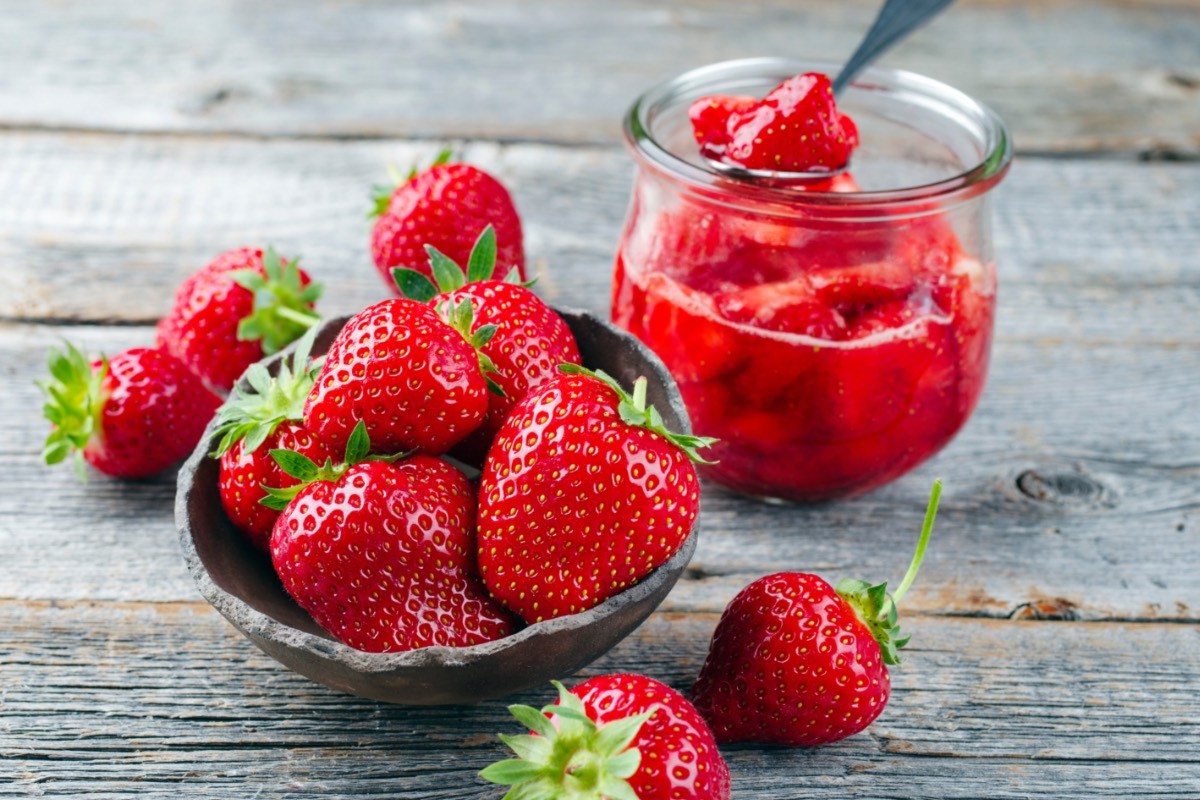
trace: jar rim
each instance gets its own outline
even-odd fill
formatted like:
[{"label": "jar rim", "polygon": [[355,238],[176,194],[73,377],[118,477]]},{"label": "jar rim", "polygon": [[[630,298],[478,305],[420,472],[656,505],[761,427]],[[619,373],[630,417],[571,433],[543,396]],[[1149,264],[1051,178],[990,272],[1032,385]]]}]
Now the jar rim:
[{"label": "jar rim", "polygon": [[850,192],[802,191],[732,177],[713,168],[706,168],[680,157],[661,144],[651,132],[651,115],[679,97],[725,79],[779,76],[779,80],[802,72],[815,71],[836,74],[838,64],[777,57],[760,57],[719,62],[693,69],[651,87],[634,101],[624,119],[624,133],[627,145],[656,169],[701,191],[738,196],[753,202],[774,202],[849,209],[901,202],[966,199],[983,193],[999,182],[1011,165],[1012,140],[1001,118],[986,105],[940,81],[910,71],[874,67],[864,70],[851,85],[854,89],[901,91],[922,103],[952,111],[958,124],[965,129],[967,122],[981,133],[982,159],[950,177],[909,187]]}]

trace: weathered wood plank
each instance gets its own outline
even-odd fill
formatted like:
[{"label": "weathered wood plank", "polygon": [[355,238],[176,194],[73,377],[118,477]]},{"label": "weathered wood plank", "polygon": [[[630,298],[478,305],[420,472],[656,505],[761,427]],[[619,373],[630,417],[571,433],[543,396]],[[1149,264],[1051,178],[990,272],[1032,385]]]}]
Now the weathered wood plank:
[{"label": "weathered wood plank", "polygon": [[[1193,408],[1200,389],[1200,346],[1070,342],[1036,345],[1020,340],[997,346],[991,383],[978,412],[957,440],[929,464],[892,485],[856,501],[803,508],[774,508],[708,487],[703,504],[704,534],[688,575],[667,599],[667,609],[718,611],[739,588],[762,575],[782,568],[811,569],[830,577],[899,578],[915,540],[930,479],[945,476],[947,488],[933,550],[905,604],[924,613],[999,616],[1044,614],[1083,619],[1200,620],[1200,548],[1194,547],[1200,523],[1200,441]],[[172,476],[125,484],[98,475],[81,485],[69,469],[42,469],[36,458],[45,429],[33,380],[41,373],[44,352],[66,334],[88,347],[112,350],[151,337],[147,328],[19,326],[0,326],[0,363],[8,374],[0,401],[0,466],[11,486],[0,498],[0,597],[48,600],[178,600],[196,597],[176,549],[172,511]]]},{"label": "weathered wood plank", "polygon": [[[257,135],[368,137],[470,137],[565,142],[616,142],[620,117],[635,95],[651,83],[692,67],[729,58],[779,54],[840,61],[852,50],[879,6],[874,0],[817,5],[775,0],[745,5],[701,1],[667,6],[642,0],[573,2],[568,7],[550,0],[319,3],[233,2],[217,6],[198,0],[161,6],[125,0],[100,4],[75,1],[33,5],[6,0],[0,8],[0,125],[11,127],[251,133]],[[1200,150],[1200,8],[1189,2],[995,0],[961,4],[885,57],[885,63],[945,79],[994,106],[1011,123],[1018,146],[1031,151],[1118,151],[1195,156]]]},{"label": "weathered wood plank", "polygon": [[[0,319],[151,323],[167,310],[179,281],[223,250],[249,243],[271,243],[286,254],[301,254],[312,273],[329,286],[322,309],[330,315],[351,313],[384,296],[387,288],[369,260],[369,224],[364,218],[369,187],[386,174],[386,164],[429,160],[439,145],[392,142],[327,143],[0,133],[0,203]],[[1130,164],[1020,158],[996,197],[996,245],[1001,281],[1000,337],[1188,342],[1200,341],[1200,320],[1186,310],[1200,306],[1200,273],[1193,255],[1200,247],[1200,164]],[[509,185],[524,218],[532,267],[543,276],[538,289],[553,302],[607,311],[613,255],[627,204],[632,165],[624,151],[614,148],[570,149],[532,145],[471,144],[463,156],[494,172]]]},{"label": "weathered wood plank", "polygon": [[[336,695],[280,667],[243,640],[213,612],[201,604],[49,604],[2,602],[0,608],[0,763],[10,780],[0,782],[0,796],[167,797],[184,785],[189,797],[287,797],[303,791],[341,797],[437,798],[498,796],[475,777],[477,770],[504,753],[493,733],[518,730],[503,708],[510,701],[542,703],[550,694],[539,691],[463,709],[393,707]],[[1193,797],[1200,788],[1200,734],[1193,688],[1200,675],[1200,639],[1191,625],[1070,624],[910,618],[916,638],[904,665],[892,671],[895,689],[891,705],[867,733],[816,750],[786,750],[743,745],[724,749],[734,775],[735,797],[777,800],[841,796],[900,797]],[[640,630],[582,674],[639,670],[686,691],[702,660],[715,616],[656,613]]]}]

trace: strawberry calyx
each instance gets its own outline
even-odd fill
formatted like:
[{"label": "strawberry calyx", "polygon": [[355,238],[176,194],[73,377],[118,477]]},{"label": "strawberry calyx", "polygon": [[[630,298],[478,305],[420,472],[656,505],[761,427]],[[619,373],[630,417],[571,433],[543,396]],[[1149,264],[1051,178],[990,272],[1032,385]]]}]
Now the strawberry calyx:
[{"label": "strawberry calyx", "polygon": [[499,371],[493,361],[482,349],[494,336],[498,329],[497,324],[486,324],[474,329],[474,310],[470,299],[464,299],[456,303],[442,302],[435,308],[439,316],[452,328],[461,334],[466,342],[476,351],[480,370],[491,393],[501,397],[506,396],[503,388],[491,377]]},{"label": "strawberry calyx", "polygon": [[281,350],[318,322],[321,318],[312,312],[313,306],[322,293],[323,285],[313,282],[303,285],[297,258],[285,263],[273,248],[267,248],[263,255],[263,274],[253,269],[236,270],[229,273],[230,278],[238,285],[252,293],[254,298],[253,311],[238,323],[237,338],[242,341],[260,340],[264,353],[269,355]]},{"label": "strawberry calyx", "polygon": [[890,665],[900,664],[899,650],[908,644],[911,637],[901,633],[898,622],[897,602],[902,598],[914,581],[924,556],[936,516],[942,488],[942,479],[936,479],[933,483],[924,521],[916,549],[907,571],[897,590],[890,595],[887,591],[887,582],[876,584],[857,579],[844,579],[836,585],[835,592],[847,602],[870,631],[879,645],[884,663]]},{"label": "strawberry calyx", "polygon": [[500,734],[499,738],[519,757],[500,761],[484,769],[479,776],[490,782],[511,787],[503,800],[639,800],[628,780],[636,772],[641,762],[641,753],[633,744],[643,725],[654,714],[653,710],[598,726],[588,715],[581,700],[557,681],[552,681],[559,693],[558,703],[545,706],[540,710],[524,705],[508,706],[510,713],[534,733],[515,736]]},{"label": "strawberry calyx", "polygon": [[[392,197],[396,189],[410,181],[420,173],[416,164],[412,165],[406,174],[401,174],[394,164],[389,164],[387,168],[392,182],[388,184],[377,184],[372,187],[371,194],[372,205],[367,215],[368,220],[383,216],[389,209]],[[454,156],[452,148],[444,148],[438,154],[428,168],[439,166],[449,163]]]},{"label": "strawberry calyx", "polygon": [[109,367],[107,359],[102,357],[98,367],[94,367],[91,361],[71,343],[64,342],[65,350],[52,349],[47,362],[52,379],[35,382],[48,398],[43,407],[43,415],[53,426],[44,443],[42,458],[47,465],[54,465],[73,455],[76,469],[82,479],[86,477],[82,452],[89,442],[101,429],[101,419],[107,396],[103,386]]},{"label": "strawberry calyx", "polygon": [[[494,227],[488,224],[477,238],[468,257],[466,269],[432,246],[426,245],[432,278],[420,271],[403,267],[394,268],[391,272],[395,284],[403,297],[420,302],[428,302],[440,295],[458,290],[469,284],[493,279],[496,265],[497,243]],[[518,269],[514,268],[501,280],[530,288],[535,281],[522,281]]]},{"label": "strawberry calyx", "polygon": [[241,440],[245,453],[255,452],[283,421],[302,421],[305,401],[314,384],[324,358],[309,359],[317,331],[315,327],[309,329],[298,341],[290,358],[281,361],[278,373],[275,377],[259,362],[248,367],[245,377],[250,389],[244,390],[236,386],[230,396],[218,411],[214,435],[220,437],[211,456],[220,457]]},{"label": "strawberry calyx", "polygon": [[643,375],[635,380],[632,393],[628,392],[611,376],[600,370],[592,370],[578,365],[565,363],[558,366],[559,371],[567,374],[589,376],[598,380],[616,392],[618,399],[617,411],[622,421],[628,425],[647,429],[657,433],[682,450],[691,461],[700,464],[714,464],[696,452],[717,442],[716,438],[677,433],[670,431],[661,415],[655,407],[647,404],[648,381]]},{"label": "strawberry calyx", "polygon": [[298,452],[281,448],[269,450],[269,454],[285,473],[300,481],[291,487],[281,488],[261,486],[266,495],[259,502],[270,509],[282,511],[294,497],[310,484],[320,481],[336,482],[353,466],[368,461],[395,462],[410,455],[411,451],[388,455],[370,455],[370,442],[364,421],[359,420],[349,437],[342,463],[335,463],[329,457],[320,465]]}]

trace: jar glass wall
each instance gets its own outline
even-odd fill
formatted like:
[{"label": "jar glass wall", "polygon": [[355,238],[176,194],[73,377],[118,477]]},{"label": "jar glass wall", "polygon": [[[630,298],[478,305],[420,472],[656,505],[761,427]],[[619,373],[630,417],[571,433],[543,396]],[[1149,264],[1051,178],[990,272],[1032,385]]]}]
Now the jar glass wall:
[{"label": "jar glass wall", "polygon": [[910,73],[870,69],[839,97],[839,106],[857,122],[861,144],[848,173],[812,190],[765,185],[724,175],[703,162],[691,133],[686,109],[697,98],[717,93],[761,96],[790,75],[834,67],[779,59],[754,59],[707,66],[661,85],[639,98],[626,120],[626,133],[637,167],[631,203],[616,259],[612,317],[655,350],[676,377],[697,433],[718,438],[705,476],[743,493],[774,499],[809,501],[856,495],[896,478],[938,451],[957,433],[978,402],[987,372],[996,297],[988,192],[1002,179],[1012,155],[1006,132],[996,115],[953,88]]}]

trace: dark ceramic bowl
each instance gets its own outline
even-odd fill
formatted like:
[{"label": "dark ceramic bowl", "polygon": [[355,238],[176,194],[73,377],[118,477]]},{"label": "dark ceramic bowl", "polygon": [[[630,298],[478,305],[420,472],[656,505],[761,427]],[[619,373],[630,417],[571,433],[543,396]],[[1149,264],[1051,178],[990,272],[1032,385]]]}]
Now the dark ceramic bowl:
[{"label": "dark ceramic bowl", "polygon": [[[400,653],[366,653],[331,639],[284,591],[267,557],[251,547],[225,516],[218,497],[218,462],[206,455],[213,447],[211,427],[179,473],[175,515],[184,557],[202,595],[239,630],[266,653],[294,671],[337,690],[387,702],[421,705],[469,703],[502,696],[572,674],[597,658],[634,630],[664,599],[688,563],[697,544],[695,528],[672,558],[637,584],[589,611],[534,624],[501,640],[465,648],[432,647]],[[649,378],[648,396],[674,431],[691,431],[676,385],[658,358],[633,337],[585,312],[559,310],[576,337],[584,365],[607,372],[628,388],[640,374]],[[346,318],[326,322],[317,337],[314,354],[325,353]],[[266,363],[276,365],[281,355]]]}]

